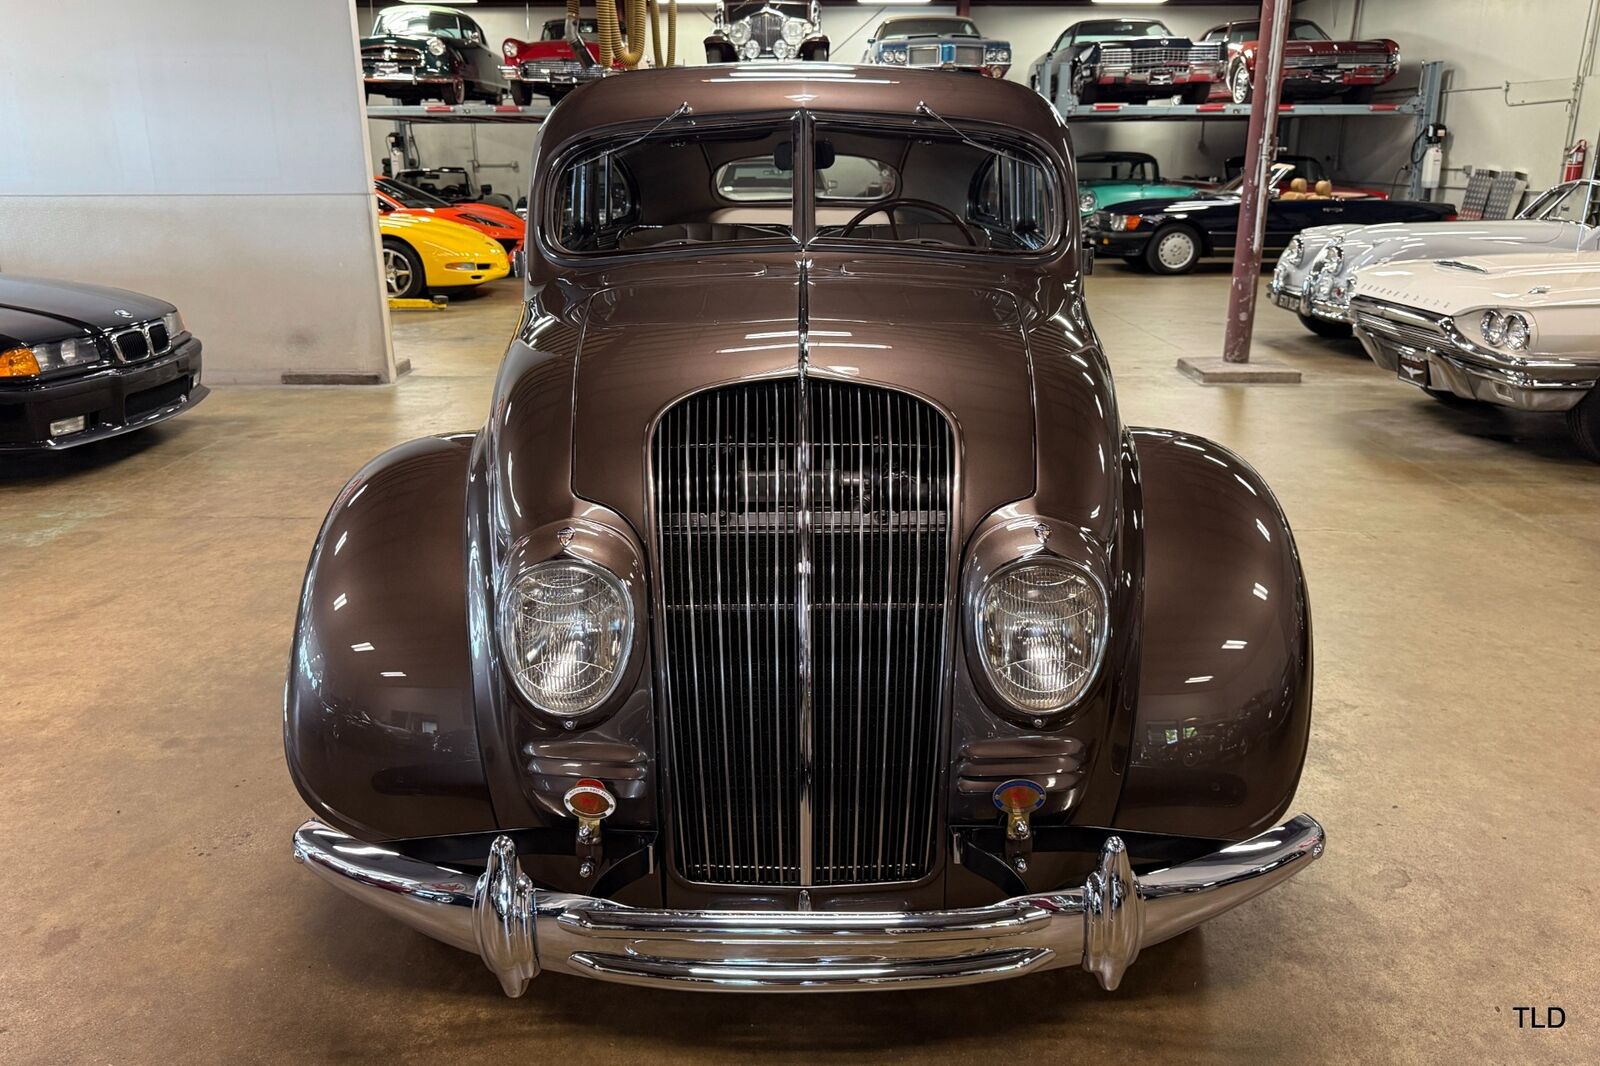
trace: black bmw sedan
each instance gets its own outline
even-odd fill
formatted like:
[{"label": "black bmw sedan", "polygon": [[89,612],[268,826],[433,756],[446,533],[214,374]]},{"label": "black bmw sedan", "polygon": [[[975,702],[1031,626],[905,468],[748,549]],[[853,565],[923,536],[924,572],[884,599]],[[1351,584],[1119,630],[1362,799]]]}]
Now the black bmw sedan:
[{"label": "black bmw sedan", "polygon": [[201,384],[201,342],[187,331],[176,307],[162,300],[115,288],[38,278],[0,275],[0,451],[61,449],[154,425],[198,403],[210,391]]}]

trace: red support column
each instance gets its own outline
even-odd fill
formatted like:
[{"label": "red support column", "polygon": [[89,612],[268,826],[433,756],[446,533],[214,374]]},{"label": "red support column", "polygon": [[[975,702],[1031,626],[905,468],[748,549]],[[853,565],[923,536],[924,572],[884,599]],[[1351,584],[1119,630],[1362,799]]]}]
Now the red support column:
[{"label": "red support column", "polygon": [[1246,363],[1249,359],[1262,257],[1268,198],[1267,179],[1275,156],[1277,118],[1291,0],[1263,0],[1259,33],[1259,48],[1254,67],[1254,82],[1238,225],[1224,341],[1223,360],[1229,363]]}]

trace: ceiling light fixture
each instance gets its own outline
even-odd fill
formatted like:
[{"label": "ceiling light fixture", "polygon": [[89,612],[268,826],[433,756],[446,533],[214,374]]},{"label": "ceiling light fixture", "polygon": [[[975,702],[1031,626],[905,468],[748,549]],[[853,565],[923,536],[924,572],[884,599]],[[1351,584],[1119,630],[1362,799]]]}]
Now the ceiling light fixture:
[{"label": "ceiling light fixture", "polygon": [[1165,4],[1168,0],[1090,0],[1091,4],[1100,5],[1133,6],[1155,6]]}]

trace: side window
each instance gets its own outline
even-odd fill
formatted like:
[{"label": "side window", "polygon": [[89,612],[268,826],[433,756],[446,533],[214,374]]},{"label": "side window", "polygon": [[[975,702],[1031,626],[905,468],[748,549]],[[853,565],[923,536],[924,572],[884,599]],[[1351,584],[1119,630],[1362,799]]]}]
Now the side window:
[{"label": "side window", "polygon": [[971,208],[972,219],[1025,249],[1038,249],[1046,243],[1054,229],[1054,213],[1050,197],[1049,182],[1041,167],[1013,157],[995,155],[986,163],[979,177]]},{"label": "side window", "polygon": [[473,20],[463,17],[460,20],[462,34],[466,40],[482,44],[485,38],[481,29]]},{"label": "side window", "polygon": [[1250,37],[1249,30],[1245,28],[1234,28],[1229,33],[1229,39],[1230,43],[1243,45]]},{"label": "side window", "polygon": [[613,158],[606,156],[593,158],[570,167],[564,176],[557,213],[560,231],[559,240],[563,246],[575,251],[592,250],[614,240],[616,231],[636,220],[637,208],[631,183]]}]

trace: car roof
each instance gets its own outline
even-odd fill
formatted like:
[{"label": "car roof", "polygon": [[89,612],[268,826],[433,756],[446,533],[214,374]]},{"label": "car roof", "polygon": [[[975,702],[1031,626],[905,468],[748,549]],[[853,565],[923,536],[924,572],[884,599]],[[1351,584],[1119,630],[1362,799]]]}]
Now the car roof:
[{"label": "car roof", "polygon": [[943,70],[895,70],[887,77],[883,67],[817,63],[748,62],[629,71],[600,79],[576,89],[543,123],[541,152],[556,153],[564,144],[604,126],[662,121],[683,103],[692,110],[687,122],[699,116],[792,115],[798,104],[816,113],[868,114],[912,118],[924,103],[943,119],[986,123],[1017,129],[1050,144],[1059,144],[1065,125],[1047,100],[1018,81],[956,77]]}]

